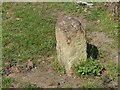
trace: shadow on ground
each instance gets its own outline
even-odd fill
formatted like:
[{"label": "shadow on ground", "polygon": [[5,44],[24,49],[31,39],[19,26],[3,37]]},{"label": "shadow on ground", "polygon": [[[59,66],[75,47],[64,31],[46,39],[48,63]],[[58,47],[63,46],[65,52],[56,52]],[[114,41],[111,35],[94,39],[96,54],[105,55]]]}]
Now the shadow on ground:
[{"label": "shadow on ground", "polygon": [[87,43],[87,58],[91,58],[90,57],[94,59],[97,59],[99,55],[99,51],[97,47],[95,45]]}]

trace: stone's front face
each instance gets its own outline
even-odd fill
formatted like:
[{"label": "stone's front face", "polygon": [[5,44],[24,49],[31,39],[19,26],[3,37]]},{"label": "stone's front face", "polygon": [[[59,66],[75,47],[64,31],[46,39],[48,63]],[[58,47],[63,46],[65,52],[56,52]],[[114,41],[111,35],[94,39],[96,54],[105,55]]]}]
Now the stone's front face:
[{"label": "stone's front face", "polygon": [[86,60],[87,58],[86,48],[87,48],[86,40],[85,35],[85,31],[84,31],[82,26],[80,22],[76,19],[70,16],[60,16],[57,21],[56,28],[56,37],[57,43],[56,50],[57,48],[58,61],[65,66],[66,72],[68,76],[71,76],[73,72],[72,71],[72,67],[73,65],[78,63],[83,60]]}]

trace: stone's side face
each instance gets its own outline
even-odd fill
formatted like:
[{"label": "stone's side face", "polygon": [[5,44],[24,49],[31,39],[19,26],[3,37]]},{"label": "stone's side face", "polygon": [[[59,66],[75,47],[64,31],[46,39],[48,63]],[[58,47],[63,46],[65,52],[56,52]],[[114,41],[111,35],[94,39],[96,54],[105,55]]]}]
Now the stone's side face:
[{"label": "stone's side face", "polygon": [[82,27],[81,23],[76,19],[70,16],[61,16],[57,19],[56,30],[56,38],[57,42],[56,49],[57,49],[58,61],[65,66],[66,72],[68,76],[71,76],[73,72],[72,73],[72,68],[73,64],[77,64],[78,63],[82,60],[86,60],[87,58],[86,47],[87,49],[86,45],[87,45],[86,43],[85,32]]}]

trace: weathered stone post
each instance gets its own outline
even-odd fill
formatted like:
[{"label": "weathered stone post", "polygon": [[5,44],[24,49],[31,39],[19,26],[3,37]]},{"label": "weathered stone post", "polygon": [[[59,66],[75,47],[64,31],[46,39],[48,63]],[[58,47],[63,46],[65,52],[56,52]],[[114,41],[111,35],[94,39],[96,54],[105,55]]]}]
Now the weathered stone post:
[{"label": "weathered stone post", "polygon": [[57,51],[58,61],[65,66],[66,72],[68,76],[71,76],[73,72],[72,73],[72,68],[73,64],[76,64],[83,60],[86,60],[87,58],[86,48],[87,44],[86,45],[85,31],[84,31],[82,26],[80,22],[75,18],[70,16],[62,15],[59,17],[58,17],[56,25],[56,39],[57,43],[56,47]]}]

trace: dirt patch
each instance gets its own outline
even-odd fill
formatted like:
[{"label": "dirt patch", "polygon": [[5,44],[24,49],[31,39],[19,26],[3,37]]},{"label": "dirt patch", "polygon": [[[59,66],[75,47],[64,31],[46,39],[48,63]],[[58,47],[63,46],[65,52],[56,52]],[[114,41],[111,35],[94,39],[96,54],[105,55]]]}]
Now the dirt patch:
[{"label": "dirt patch", "polygon": [[109,58],[114,61],[115,61],[116,64],[118,64],[118,52],[117,51],[119,50],[115,50],[117,49],[110,47],[114,44],[114,40],[113,39],[108,37],[104,32],[100,32],[94,31],[96,32],[89,33],[91,32],[87,33],[87,36],[90,36],[91,40],[90,43],[94,45],[100,50],[106,51],[105,52],[108,56],[109,54]]},{"label": "dirt patch", "polygon": [[99,32],[95,31],[97,32],[92,32],[92,42],[91,40],[92,44],[93,44],[100,47],[104,45],[108,45],[113,43],[111,42],[114,41],[110,38],[108,38],[108,37],[105,33],[101,32]]},{"label": "dirt patch", "polygon": [[35,70],[35,68],[28,72],[12,74],[9,75],[9,77],[13,77],[14,78],[19,82],[24,83],[28,82],[33,84],[37,84],[39,87],[46,88],[50,88],[65,87],[71,87],[71,85],[73,89],[74,88],[79,87],[81,82],[83,82],[83,80],[78,77],[74,77],[73,75],[73,77],[69,77],[65,74],[60,74],[54,71],[50,64],[52,60],[51,59],[49,60],[45,60],[41,61],[38,67],[37,66]]}]

